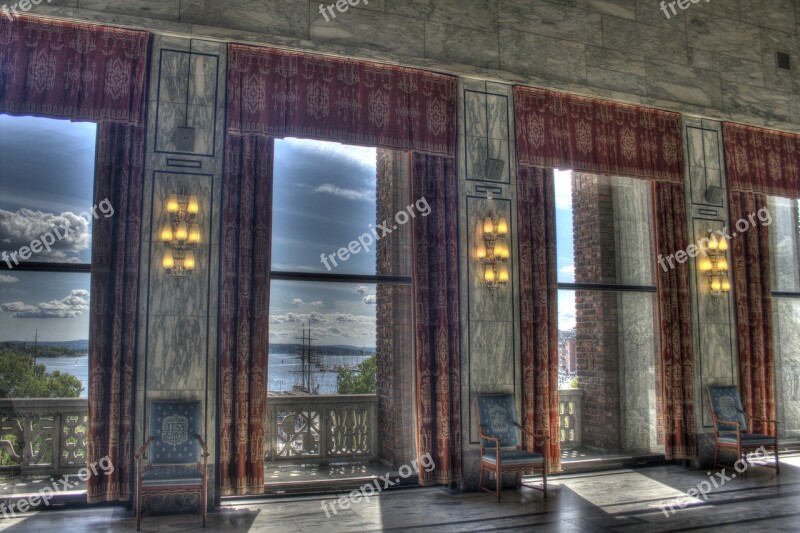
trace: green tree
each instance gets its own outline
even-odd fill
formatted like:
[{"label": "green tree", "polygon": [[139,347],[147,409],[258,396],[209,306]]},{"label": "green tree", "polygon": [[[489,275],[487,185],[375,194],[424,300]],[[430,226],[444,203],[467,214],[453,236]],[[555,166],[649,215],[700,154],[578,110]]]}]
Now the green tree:
[{"label": "green tree", "polygon": [[337,378],[337,390],[338,394],[375,394],[377,387],[376,373],[377,369],[377,355],[373,355],[362,362],[357,366],[356,370],[350,370],[346,368],[339,368]]},{"label": "green tree", "polygon": [[81,382],[74,376],[56,371],[51,373],[46,372],[46,366],[35,363],[33,357],[13,349],[5,348],[0,350],[0,398],[59,398],[78,397],[83,389]]}]

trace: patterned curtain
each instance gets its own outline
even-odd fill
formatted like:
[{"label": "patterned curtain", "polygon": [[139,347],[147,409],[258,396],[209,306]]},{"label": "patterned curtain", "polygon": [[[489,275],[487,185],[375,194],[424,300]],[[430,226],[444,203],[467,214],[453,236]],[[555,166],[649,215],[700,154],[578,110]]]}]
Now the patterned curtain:
[{"label": "patterned curtain", "polygon": [[102,122],[99,127],[96,157],[95,203],[108,199],[116,211],[113,217],[96,219],[93,224],[89,362],[89,424],[87,442],[88,449],[87,462],[91,464],[107,457],[115,467],[111,475],[91,475],[87,482],[87,500],[91,503],[129,499],[134,477],[132,441],[133,396],[136,355],[136,337],[139,283],[139,269],[144,166],[144,127]]},{"label": "patterned curtain", "polygon": [[[520,167],[517,183],[517,210],[520,271],[521,347],[523,383],[522,420],[527,431],[550,435],[549,453],[551,471],[559,471],[561,462],[558,401],[558,344],[557,301],[558,292],[556,268],[555,206],[552,174],[545,169]],[[526,436],[526,446],[542,453],[542,443]]]},{"label": "patterned curtain", "polygon": [[[775,358],[772,329],[772,287],[770,273],[769,227],[759,223],[731,241],[740,373],[740,383],[744,409],[753,416],[771,420],[776,418]],[[800,135],[780,132],[725,122],[723,129],[729,192],[729,211],[731,223],[748,217],[762,209],[767,209],[767,195],[800,198]],[[777,428],[756,422],[753,430],[773,435]]]},{"label": "patterned curtain", "polygon": [[[461,478],[460,379],[457,253],[457,183],[455,170],[457,78],[430,72],[331,57],[232,44],[228,46],[227,95],[227,133],[234,140],[226,144],[225,190],[246,186],[245,182],[256,180],[258,192],[273,185],[271,175],[261,177],[261,173],[272,171],[272,137],[292,136],[413,151],[414,199],[425,195],[434,211],[430,216],[414,218],[415,251],[415,352],[417,372],[418,454],[432,453],[437,466],[433,473],[421,473],[421,483],[451,483]],[[256,386],[251,369],[258,369],[261,388],[266,387],[266,351],[260,352],[242,331],[264,334],[263,349],[267,349],[268,309],[256,317],[257,311],[268,304],[269,240],[267,235],[266,276],[261,303],[247,308],[244,303],[257,292],[239,275],[234,261],[242,254],[255,254],[257,250],[229,248],[221,272],[231,286],[222,297],[229,300],[231,312],[220,314],[221,328],[229,328],[228,341],[221,348],[222,463],[223,494],[263,491],[263,462],[264,429],[253,413],[262,412],[265,405],[251,406],[249,418],[242,415],[247,396],[241,392],[249,375],[249,387]],[[223,231],[240,232],[254,224],[223,213]],[[270,231],[269,203],[258,201],[266,233]],[[237,196],[228,193],[223,209],[236,210]],[[251,374],[243,374],[249,364]]]},{"label": "patterned curtain", "polygon": [[149,33],[80,23],[56,21],[24,16],[12,21],[0,16],[0,112],[99,122],[95,177],[95,203],[107,199],[114,206],[115,216],[95,220],[93,225],[89,360],[89,423],[87,439],[87,464],[108,458],[115,468],[111,474],[90,475],[87,482],[88,503],[129,500],[132,487],[132,428],[142,197],[143,192],[146,91],[150,37]]},{"label": "patterned curtain", "polygon": [[416,217],[412,223],[413,272],[415,351],[416,364],[415,373],[416,386],[417,450],[419,457],[430,454],[437,467],[431,472],[420,471],[420,483],[424,485],[434,483],[449,485],[460,480],[462,469],[461,440],[460,341],[458,239],[458,194],[455,158],[414,153],[412,164],[412,198],[425,198],[432,208],[428,217]]},{"label": "patterned curtain", "polygon": [[119,123],[140,124],[143,119],[146,102],[143,97],[148,69],[149,33],[82,23],[56,21],[23,16],[13,21],[0,15],[0,84],[0,110],[5,113],[67,118],[75,120],[110,121]]},{"label": "patterned curtain", "polygon": [[649,108],[524,87],[515,87],[514,91],[517,121],[517,152],[520,165],[571,169],[604,174],[610,174],[683,183],[683,157],[681,131],[681,115]]},{"label": "patterned curtain", "polygon": [[222,205],[221,293],[219,324],[220,369],[219,419],[220,423],[220,482],[222,495],[260,494],[264,492],[265,429],[269,334],[269,311],[274,139],[255,136],[241,136],[229,133],[226,142]]},{"label": "patterned curtain", "polygon": [[276,137],[293,136],[454,156],[456,143],[456,78],[424,71],[353,60],[240,45],[228,45],[228,131],[243,134],[257,134]]},{"label": "patterned curtain", "polygon": [[[660,252],[668,255],[687,247],[685,204],[683,190],[684,172],[680,114],[527,87],[514,87],[519,181],[543,182],[548,175],[535,167],[560,168],[653,180],[656,184],[654,197],[657,220],[657,246]],[[693,366],[689,304],[689,266],[685,262],[666,275],[662,273],[658,281],[660,316],[662,371],[664,375],[664,418],[670,423],[666,430],[666,456],[672,458],[690,457],[696,453],[693,396],[692,380]],[[536,309],[548,309],[555,318],[557,310],[551,301],[552,283],[547,256],[555,246],[555,234],[542,222],[532,225],[542,215],[534,213],[531,221],[523,220],[542,235],[520,241],[520,245],[535,247],[529,252],[520,247],[520,257],[524,262],[527,254],[532,258],[521,266],[524,292],[526,276],[532,279],[531,297],[540,301],[522,309],[523,369],[534,374],[526,374],[526,387],[532,387],[526,409],[534,418],[533,428],[537,433],[554,432],[550,425],[557,415],[557,406],[551,398],[546,402],[555,370],[557,359],[537,352],[535,348],[557,343],[557,330],[546,328]],[[531,211],[524,198],[547,197],[537,188],[545,185],[518,184],[518,208],[521,216]]]},{"label": "patterned curtain", "polygon": [[[696,456],[695,416],[693,399],[694,381],[691,323],[691,307],[688,263],[669,270],[657,268],[658,302],[659,307],[662,379],[662,402],[664,411],[665,453],[667,459],[688,459]],[[666,256],[673,254],[678,250],[685,250],[688,245],[684,191],[683,183],[655,182],[653,195],[657,253]]]}]

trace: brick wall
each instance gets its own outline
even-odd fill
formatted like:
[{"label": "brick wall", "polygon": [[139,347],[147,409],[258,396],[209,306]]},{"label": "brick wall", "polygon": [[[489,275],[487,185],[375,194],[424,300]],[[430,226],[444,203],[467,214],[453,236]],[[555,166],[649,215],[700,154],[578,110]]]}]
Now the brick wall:
[{"label": "brick wall", "polygon": [[[410,285],[377,284],[377,355],[378,435],[380,459],[396,467],[405,464],[414,458],[413,437],[414,432],[412,370],[413,363],[411,309],[412,294]],[[391,220],[397,211],[404,209],[409,204],[408,156],[403,152],[379,149],[377,164],[377,221]],[[406,225],[393,232],[390,237],[379,240],[377,244],[377,274],[382,275],[410,275],[410,226]]]},{"label": "brick wall", "polygon": [[[620,426],[619,344],[618,331],[617,298],[614,292],[576,291],[576,353],[579,388],[583,390],[582,441],[584,447],[608,452],[620,450],[619,430]],[[573,173],[573,208],[575,275],[576,282],[599,283],[613,283],[616,279],[616,270],[612,188],[608,181],[593,175]]]}]

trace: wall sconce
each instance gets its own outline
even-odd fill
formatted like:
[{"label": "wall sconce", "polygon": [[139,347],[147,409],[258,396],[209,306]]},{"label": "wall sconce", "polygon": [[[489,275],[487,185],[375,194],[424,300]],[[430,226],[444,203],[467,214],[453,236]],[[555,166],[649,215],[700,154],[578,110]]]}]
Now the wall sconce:
[{"label": "wall sconce", "polygon": [[167,249],[164,255],[162,264],[168,274],[177,277],[191,276],[194,271],[196,264],[193,250],[197,247],[201,240],[200,230],[196,222],[197,215],[199,211],[199,204],[197,195],[171,194],[167,203],[167,210],[169,217],[169,221],[163,228],[161,232],[161,239]]},{"label": "wall sconce", "polygon": [[485,218],[483,225],[483,236],[482,240],[475,249],[474,255],[481,265],[482,271],[482,284],[491,289],[507,285],[510,276],[507,263],[510,258],[510,249],[506,239],[508,232],[508,223],[504,217],[497,218],[490,216]]},{"label": "wall sconce", "polygon": [[717,240],[713,232],[709,231],[709,241],[706,251],[706,257],[701,257],[698,261],[698,270],[705,274],[710,292],[711,296],[718,296],[730,292],[730,282],[728,278],[728,271],[729,267],[727,259],[728,242],[724,239]]}]

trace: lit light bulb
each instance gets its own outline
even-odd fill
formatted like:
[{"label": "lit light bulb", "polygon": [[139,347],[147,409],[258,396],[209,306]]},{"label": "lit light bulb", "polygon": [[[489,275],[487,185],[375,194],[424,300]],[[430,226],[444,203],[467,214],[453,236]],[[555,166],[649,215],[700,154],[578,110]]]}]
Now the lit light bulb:
[{"label": "lit light bulb", "polygon": [[185,223],[181,222],[178,226],[175,233],[175,238],[179,241],[186,241],[188,236],[188,232],[187,227]]},{"label": "lit light bulb", "polygon": [[503,244],[502,249],[501,257],[504,261],[505,260],[509,259],[510,255],[510,250],[507,244]]},{"label": "lit light bulb", "polygon": [[499,275],[499,282],[503,283],[507,283],[509,280],[509,273],[508,268],[504,266],[504,267],[501,268]]},{"label": "lit light bulb", "polygon": [[201,236],[199,227],[197,224],[193,224],[189,230],[189,236],[188,241],[193,244],[198,244],[201,240]]},{"label": "lit light bulb", "polygon": [[161,240],[166,243],[167,243],[171,242],[173,237],[172,233],[172,229],[170,225],[166,224],[162,230],[161,235]]},{"label": "lit light bulb", "polygon": [[718,266],[719,270],[723,271],[727,271],[729,267],[727,260],[725,257],[721,257],[718,262]]},{"label": "lit light bulb", "polygon": [[716,238],[717,237],[712,236],[709,242],[708,247],[709,250],[717,250],[719,247],[719,243]]},{"label": "lit light bulb", "polygon": [[727,240],[723,239],[722,238],[719,242],[719,243],[718,249],[721,251],[727,251],[728,249],[728,245]]},{"label": "lit light bulb", "polygon": [[174,266],[174,258],[172,252],[173,251],[167,250],[165,253],[162,264],[165,269],[171,270]]},{"label": "lit light bulb", "polygon": [[488,234],[492,234],[494,231],[494,223],[491,217],[486,217],[484,221],[484,228],[483,226],[484,233]]},{"label": "lit light bulb", "polygon": [[199,211],[199,206],[198,197],[195,195],[191,195],[188,202],[187,211],[190,214],[197,214]]},{"label": "lit light bulb", "polygon": [[190,271],[194,270],[195,266],[195,258],[193,252],[189,251],[186,254],[184,261],[184,265],[183,265],[185,269]]},{"label": "lit light bulb", "polygon": [[179,205],[178,200],[176,194],[170,194],[167,205],[167,209],[169,213],[177,213],[179,210]]},{"label": "lit light bulb", "polygon": [[712,269],[712,264],[710,259],[708,258],[703,258],[699,260],[698,265],[698,270],[702,272],[706,272]]},{"label": "lit light bulb", "polygon": [[508,224],[505,218],[501,217],[499,220],[498,225],[498,234],[503,235],[507,234],[508,230]]},{"label": "lit light bulb", "polygon": [[719,280],[719,279],[714,278],[711,283],[711,289],[716,292],[721,290],[721,284]]},{"label": "lit light bulb", "polygon": [[722,291],[725,292],[729,292],[731,287],[730,284],[730,283],[726,278],[722,283]]},{"label": "lit light bulb", "polygon": [[491,268],[487,268],[484,274],[484,278],[486,282],[493,282],[495,279],[495,274],[493,269]]},{"label": "lit light bulb", "polygon": [[482,260],[486,258],[486,248],[484,244],[480,243],[476,248],[476,256],[478,260]]}]

